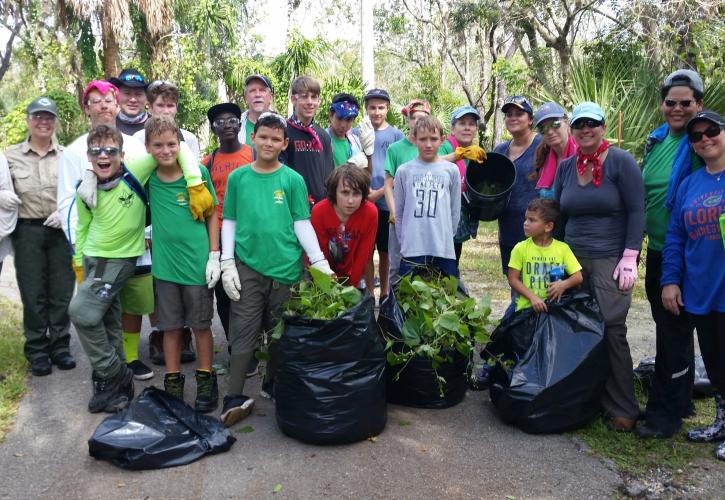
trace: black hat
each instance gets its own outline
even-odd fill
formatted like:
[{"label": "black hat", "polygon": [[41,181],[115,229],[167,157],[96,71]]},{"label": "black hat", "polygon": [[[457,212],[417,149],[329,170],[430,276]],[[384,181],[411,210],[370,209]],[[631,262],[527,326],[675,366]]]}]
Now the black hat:
[{"label": "black hat", "polygon": [[266,87],[270,89],[271,93],[274,93],[273,87],[269,79],[266,77],[262,75],[258,74],[248,76],[245,80],[245,88],[251,81],[256,80],[261,81]]},{"label": "black hat", "polygon": [[109,79],[112,84],[119,88],[123,86],[137,88],[146,88],[147,84],[143,76],[135,69],[123,69],[118,78],[113,77]]},{"label": "black hat", "polygon": [[227,112],[234,114],[237,118],[241,118],[242,113],[240,108],[237,104],[226,102],[228,103],[223,103],[212,106],[207,112],[207,116],[210,123],[213,123],[214,120],[219,114]]},{"label": "black hat", "polygon": [[702,120],[708,121],[713,123],[721,128],[725,128],[725,122],[721,116],[717,113],[713,111],[708,110],[704,110],[699,112],[693,117],[688,121],[686,128],[687,133],[690,133],[695,123]]},{"label": "black hat", "polygon": [[366,104],[368,100],[373,99],[381,99],[387,101],[389,104],[391,101],[390,96],[386,90],[377,88],[373,88],[366,92],[364,96],[364,101]]}]

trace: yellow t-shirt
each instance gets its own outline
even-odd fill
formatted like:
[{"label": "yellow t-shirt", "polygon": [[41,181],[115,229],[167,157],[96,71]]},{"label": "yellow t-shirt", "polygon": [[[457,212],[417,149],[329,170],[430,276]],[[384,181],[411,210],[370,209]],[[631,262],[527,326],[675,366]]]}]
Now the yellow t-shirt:
[{"label": "yellow t-shirt", "polygon": [[[521,272],[521,278],[525,286],[544,301],[547,297],[547,290],[549,283],[549,272],[552,267],[562,266],[568,276],[572,275],[582,268],[570,248],[566,243],[553,239],[549,246],[543,247],[536,245],[531,238],[520,242],[513,248],[508,266]],[[516,304],[516,310],[532,307],[530,301],[522,296],[518,296]]]}]

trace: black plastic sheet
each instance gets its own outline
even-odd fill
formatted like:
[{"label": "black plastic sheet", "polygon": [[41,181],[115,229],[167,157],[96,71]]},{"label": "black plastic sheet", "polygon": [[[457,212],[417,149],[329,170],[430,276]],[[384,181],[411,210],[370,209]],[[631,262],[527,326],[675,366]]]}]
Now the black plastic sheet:
[{"label": "black plastic sheet", "polygon": [[155,387],[147,387],[124,411],[108,417],[97,427],[89,441],[89,453],[95,458],[109,461],[121,468],[139,470],[172,467],[191,463],[208,454],[217,454],[228,450],[236,440],[219,420],[196,412],[182,401]]},{"label": "black plastic sheet", "polygon": [[[714,389],[706,371],[703,360],[701,356],[694,356],[694,372],[693,397],[698,398],[703,398],[712,397]],[[643,387],[647,389],[651,387],[655,373],[655,357],[649,357],[641,360],[637,367],[634,370],[634,375],[636,379],[640,381]]]}]

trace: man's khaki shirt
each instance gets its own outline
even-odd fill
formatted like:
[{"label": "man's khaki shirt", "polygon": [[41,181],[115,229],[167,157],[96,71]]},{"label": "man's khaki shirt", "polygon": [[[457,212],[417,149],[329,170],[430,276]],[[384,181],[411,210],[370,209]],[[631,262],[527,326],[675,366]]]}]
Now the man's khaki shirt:
[{"label": "man's khaki shirt", "polygon": [[43,156],[33,150],[27,139],[22,143],[9,147],[5,153],[15,191],[23,203],[19,207],[18,218],[45,219],[58,209],[56,200],[57,196],[58,169],[64,148],[54,140],[48,152]]}]

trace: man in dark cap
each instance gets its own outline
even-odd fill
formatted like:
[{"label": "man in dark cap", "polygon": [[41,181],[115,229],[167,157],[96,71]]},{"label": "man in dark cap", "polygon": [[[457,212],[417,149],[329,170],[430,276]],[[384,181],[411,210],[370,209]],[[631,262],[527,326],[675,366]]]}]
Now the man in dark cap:
[{"label": "man in dark cap", "polygon": [[116,118],[116,126],[119,131],[123,133],[131,136],[144,128],[145,123],[149,116],[146,110],[147,99],[145,91],[147,86],[145,79],[136,69],[124,69],[117,78],[110,78],[110,82],[114,84],[119,90],[119,97],[120,111]]},{"label": "man in dark cap", "polygon": [[251,141],[251,135],[257,120],[261,114],[270,111],[274,92],[273,87],[269,79],[263,75],[255,74],[249,76],[245,79],[244,94],[244,98],[247,108],[240,117],[241,123],[239,137],[240,142],[254,148]]}]

